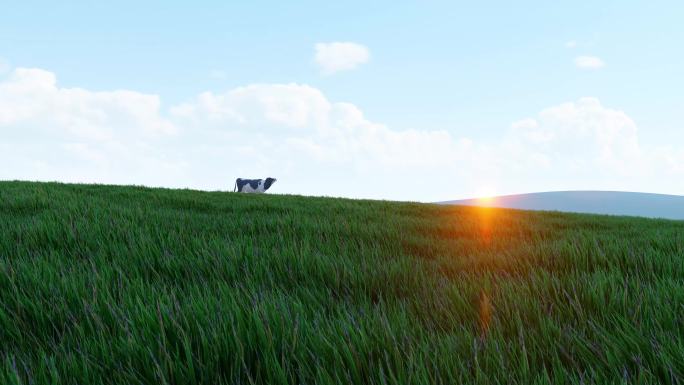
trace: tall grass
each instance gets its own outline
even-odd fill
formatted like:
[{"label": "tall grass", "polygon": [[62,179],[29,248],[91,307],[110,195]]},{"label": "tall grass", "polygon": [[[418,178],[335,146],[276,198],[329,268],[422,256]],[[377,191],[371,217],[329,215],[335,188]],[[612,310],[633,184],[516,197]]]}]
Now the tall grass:
[{"label": "tall grass", "polygon": [[0,384],[413,384],[682,383],[684,376],[684,222],[388,202],[123,187],[13,182],[0,182]]}]

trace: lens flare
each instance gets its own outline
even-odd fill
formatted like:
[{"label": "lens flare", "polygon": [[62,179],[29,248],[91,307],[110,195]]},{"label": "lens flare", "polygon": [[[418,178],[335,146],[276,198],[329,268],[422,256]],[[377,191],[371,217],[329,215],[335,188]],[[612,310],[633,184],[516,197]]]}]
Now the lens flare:
[{"label": "lens flare", "polygon": [[[485,244],[489,244],[492,238],[493,224],[493,217],[496,211],[491,208],[496,207],[496,196],[492,194],[483,194],[478,198],[476,200],[478,226],[479,224],[480,240]],[[492,192],[493,190],[489,189],[486,191]]]},{"label": "lens flare", "polygon": [[495,214],[495,209],[489,206],[479,206],[477,209],[477,217],[481,241],[485,244],[489,244],[492,240],[493,224],[493,217]]}]

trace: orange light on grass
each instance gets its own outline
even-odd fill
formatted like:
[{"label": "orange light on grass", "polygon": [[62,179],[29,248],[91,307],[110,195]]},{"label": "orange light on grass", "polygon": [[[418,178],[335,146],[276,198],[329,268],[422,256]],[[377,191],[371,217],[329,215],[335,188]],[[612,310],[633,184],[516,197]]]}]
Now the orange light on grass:
[{"label": "orange light on grass", "polygon": [[491,242],[493,226],[493,217],[495,214],[495,210],[490,206],[481,206],[477,208],[477,213],[479,224],[480,238],[485,244],[489,244]]},{"label": "orange light on grass", "polygon": [[491,209],[496,205],[496,197],[493,195],[484,195],[477,199],[477,208],[478,206],[477,214],[479,222],[480,238],[483,243],[488,244],[491,242],[493,227],[493,217],[495,214],[495,210]]},{"label": "orange light on grass", "polygon": [[482,290],[479,296],[478,307],[479,323],[481,335],[483,338],[487,335],[489,328],[492,316],[493,311],[492,306],[490,299],[485,290]]}]

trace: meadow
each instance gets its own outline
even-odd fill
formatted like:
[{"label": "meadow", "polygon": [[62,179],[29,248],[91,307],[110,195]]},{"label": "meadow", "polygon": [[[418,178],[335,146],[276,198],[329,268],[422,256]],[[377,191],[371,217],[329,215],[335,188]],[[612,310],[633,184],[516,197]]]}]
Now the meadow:
[{"label": "meadow", "polygon": [[110,186],[15,182],[0,182],[0,384],[599,384],[644,383],[676,384],[684,382],[684,221],[537,212],[410,203]]}]

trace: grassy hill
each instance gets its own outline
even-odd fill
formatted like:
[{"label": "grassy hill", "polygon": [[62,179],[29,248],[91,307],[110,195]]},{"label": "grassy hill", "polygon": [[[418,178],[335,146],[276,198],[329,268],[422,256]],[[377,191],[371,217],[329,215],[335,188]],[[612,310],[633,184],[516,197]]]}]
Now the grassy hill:
[{"label": "grassy hill", "polygon": [[601,383],[681,383],[684,376],[684,222],[405,203],[126,187],[14,182],[0,182],[0,384],[316,384]]}]

